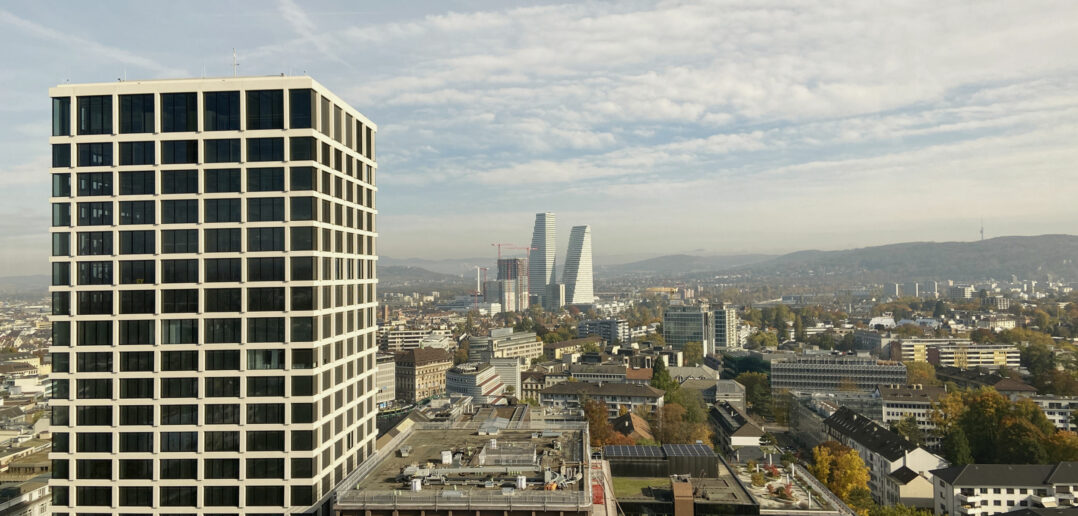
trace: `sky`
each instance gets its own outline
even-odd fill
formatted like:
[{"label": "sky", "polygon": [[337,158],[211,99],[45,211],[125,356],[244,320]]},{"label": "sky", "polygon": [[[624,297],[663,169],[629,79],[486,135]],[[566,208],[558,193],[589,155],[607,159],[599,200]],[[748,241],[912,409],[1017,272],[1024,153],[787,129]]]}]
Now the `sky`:
[{"label": "sky", "polygon": [[47,272],[49,87],[60,83],[232,75],[232,50],[237,49],[240,75],[309,74],[378,124],[379,254],[399,258],[456,258],[495,255],[491,242],[528,244],[536,211],[557,213],[560,264],[571,225],[591,224],[597,263],[674,253],[709,254],[779,253],[805,249],[839,249],[908,241],[975,241],[983,221],[986,236],[1073,233],[1078,216],[1078,2],[725,0],[710,2],[271,2],[30,2],[0,4],[0,48],[5,49],[0,88],[0,276]]}]

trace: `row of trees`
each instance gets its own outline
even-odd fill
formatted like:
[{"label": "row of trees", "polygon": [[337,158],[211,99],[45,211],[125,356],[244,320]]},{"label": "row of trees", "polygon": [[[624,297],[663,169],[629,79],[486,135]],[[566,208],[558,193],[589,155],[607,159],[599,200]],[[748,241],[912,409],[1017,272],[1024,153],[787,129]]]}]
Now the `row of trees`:
[{"label": "row of trees", "polygon": [[980,389],[952,391],[941,397],[930,417],[942,438],[941,449],[945,457],[954,465],[974,463],[1004,463],[1031,464],[1078,460],[1078,432],[1058,430],[1033,401],[1026,399],[1013,401],[988,386]]}]

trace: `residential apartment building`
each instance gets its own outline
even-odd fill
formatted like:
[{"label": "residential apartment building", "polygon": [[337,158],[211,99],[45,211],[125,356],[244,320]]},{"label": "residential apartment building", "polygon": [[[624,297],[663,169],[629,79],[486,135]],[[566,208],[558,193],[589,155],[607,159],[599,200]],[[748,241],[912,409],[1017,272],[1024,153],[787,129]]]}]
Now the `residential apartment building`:
[{"label": "residential apartment building", "polygon": [[506,387],[502,382],[495,368],[491,364],[464,363],[451,367],[446,374],[446,393],[451,394],[458,394],[472,397],[474,403],[481,404],[498,404],[506,402],[503,397]]},{"label": "residential apartment building", "polygon": [[491,358],[489,363],[495,370],[505,387],[504,395],[520,398],[523,389],[521,373],[522,367],[521,360],[516,358]]},{"label": "residential apartment building", "polygon": [[582,321],[577,328],[577,337],[583,338],[593,335],[597,335],[603,340],[608,343],[615,343],[626,344],[630,342],[630,328],[627,320],[621,319],[598,319]]},{"label": "residential apartment building", "polygon": [[846,407],[841,407],[823,423],[828,437],[857,451],[870,471],[869,487],[875,502],[889,506],[899,504],[922,508],[933,507],[933,489],[930,471],[949,466],[946,460],[914,444],[870,419]]},{"label": "residential apartment building", "polygon": [[498,328],[491,330],[491,335],[485,338],[481,337],[476,337],[471,340],[469,347],[469,360],[475,362],[487,362],[492,358],[517,358],[529,364],[532,360],[543,356],[543,343],[534,332],[516,332],[511,328]]},{"label": "residential apartment building", "polygon": [[706,303],[695,305],[676,305],[668,307],[663,313],[663,336],[666,344],[676,350],[682,350],[688,342],[700,342],[703,346],[703,353],[706,355],[714,352],[714,327],[713,314]]},{"label": "residential apartment building", "polygon": [[1078,431],[1078,427],[1075,423],[1074,415],[1078,408],[1078,397],[1065,396],[1037,395],[1028,398],[1040,407],[1048,419],[1060,430],[1074,431]]},{"label": "residential apartment building", "polygon": [[896,423],[911,415],[915,418],[929,448],[935,449],[941,439],[935,434],[936,426],[930,418],[933,406],[946,392],[943,387],[918,385],[879,385],[874,394],[882,400],[882,422],[886,426]]},{"label": "residential apartment building", "polygon": [[376,373],[375,378],[376,398],[376,403],[379,409],[384,408],[392,404],[396,399],[396,359],[393,354],[383,353],[376,354]]},{"label": "residential apartment building", "polygon": [[879,384],[905,384],[907,376],[906,366],[899,362],[879,360],[872,358],[838,355],[805,355],[773,360],[771,367],[771,383],[772,391],[777,393],[783,390],[814,392],[855,391],[872,392]]},{"label": "residential apartment building", "polygon": [[51,144],[52,398],[52,511],[58,514],[173,513],[288,513],[327,510],[336,486],[375,450],[376,191],[375,124],[311,78],[278,76],[67,84],[49,89],[53,111]]},{"label": "residential apartment building", "polygon": [[1076,500],[1078,493],[1078,462],[1061,462],[1056,464],[974,464],[944,468],[930,471],[934,478],[934,498],[933,510],[936,515],[963,516],[980,516],[1005,513],[1030,508],[1056,508],[1060,514],[1072,514],[1078,511]]},{"label": "residential apartment building", "polygon": [[401,352],[396,355],[396,389],[397,399],[407,402],[417,402],[433,396],[443,394],[446,389],[446,373],[453,363],[452,355],[448,351],[437,348],[421,348]]},{"label": "residential apartment building", "polygon": [[949,345],[934,346],[928,349],[928,362],[936,366],[945,367],[956,367],[962,369],[980,368],[989,369],[997,369],[1004,366],[1012,370],[1017,370],[1021,365],[1020,352],[1014,345],[1005,344]]},{"label": "residential apartment building", "polygon": [[712,316],[713,320],[712,324],[714,332],[714,336],[712,340],[714,348],[713,352],[719,352],[724,350],[737,349],[741,349],[739,334],[739,327],[740,323],[736,308],[731,307],[722,307],[714,311]]},{"label": "residential apartment building", "polygon": [[544,407],[560,409],[582,409],[586,399],[606,402],[610,418],[617,417],[623,408],[630,412],[639,407],[651,411],[662,407],[664,391],[645,385],[618,383],[599,384],[584,382],[563,382],[544,388],[540,393],[539,403]]}]

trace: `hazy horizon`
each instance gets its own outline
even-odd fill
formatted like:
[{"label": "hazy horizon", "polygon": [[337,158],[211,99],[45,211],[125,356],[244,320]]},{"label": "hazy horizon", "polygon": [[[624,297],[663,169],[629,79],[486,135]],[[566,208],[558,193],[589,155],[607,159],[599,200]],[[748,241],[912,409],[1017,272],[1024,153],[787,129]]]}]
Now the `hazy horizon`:
[{"label": "hazy horizon", "polygon": [[1078,64],[1070,55],[1078,45],[1078,3],[1055,1],[993,4],[757,2],[726,0],[689,4],[666,2],[525,3],[508,6],[494,1],[425,2],[402,5],[282,1],[274,3],[202,2],[166,4],[118,1],[107,9],[83,3],[13,4],[0,8],[1,40],[9,50],[0,81],[6,94],[0,131],[0,276],[36,274],[48,271],[48,87],[64,83],[232,75],[232,48],[237,48],[240,75],[309,74],[379,124],[378,253],[390,257],[463,258],[495,255],[491,242],[529,243],[535,212],[557,213],[559,268],[571,226],[590,224],[596,261],[618,256],[782,254],[805,249],[838,250],[913,241],[975,241],[984,220],[985,237],[1071,233],[1078,211],[1072,164],[1078,161]]}]

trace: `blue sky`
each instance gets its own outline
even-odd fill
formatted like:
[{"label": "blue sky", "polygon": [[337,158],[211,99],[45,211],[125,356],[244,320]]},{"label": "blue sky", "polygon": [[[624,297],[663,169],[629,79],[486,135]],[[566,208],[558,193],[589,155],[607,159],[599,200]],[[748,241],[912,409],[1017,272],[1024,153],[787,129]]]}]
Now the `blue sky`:
[{"label": "blue sky", "polygon": [[679,252],[722,254],[844,248],[914,240],[973,240],[983,217],[987,235],[1075,233],[1078,142],[1078,2],[779,1],[522,3],[484,2],[284,2],[9,3],[0,8],[0,48],[6,49],[0,82],[0,265],[4,276],[47,271],[48,87],[61,83],[231,74],[232,47],[238,49],[241,75],[310,74],[379,124],[380,254],[396,257],[452,258],[494,255],[490,242],[528,243],[535,211],[556,211],[563,245],[571,225],[591,224],[597,262]]}]

